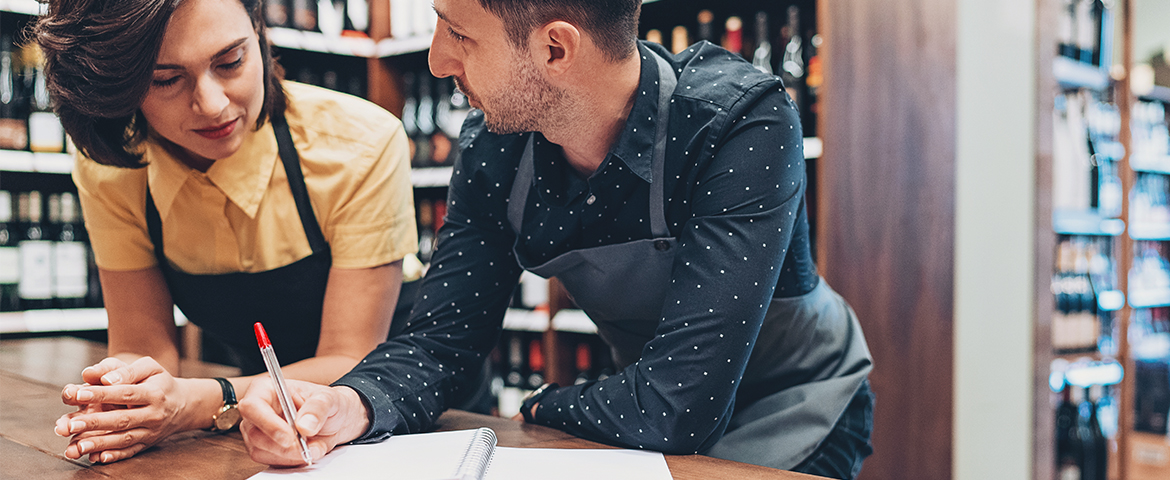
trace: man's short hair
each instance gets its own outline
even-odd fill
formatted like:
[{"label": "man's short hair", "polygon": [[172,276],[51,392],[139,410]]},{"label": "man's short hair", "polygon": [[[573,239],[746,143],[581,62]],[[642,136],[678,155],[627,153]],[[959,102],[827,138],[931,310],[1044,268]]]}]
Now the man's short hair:
[{"label": "man's short hair", "polygon": [[582,28],[592,39],[610,61],[620,61],[635,53],[638,30],[638,22],[642,0],[479,0],[481,6],[503,20],[510,42],[518,48],[526,48],[529,34],[535,29],[553,21],[561,20]]}]

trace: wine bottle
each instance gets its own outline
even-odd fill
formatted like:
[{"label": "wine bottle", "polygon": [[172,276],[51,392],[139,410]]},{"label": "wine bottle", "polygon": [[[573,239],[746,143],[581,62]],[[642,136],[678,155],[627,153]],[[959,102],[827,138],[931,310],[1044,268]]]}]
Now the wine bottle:
[{"label": "wine bottle", "polygon": [[803,41],[800,34],[799,8],[794,5],[787,8],[788,20],[785,29],[787,40],[781,62],[781,69],[787,87],[792,88],[805,76],[805,65],[803,55]]},{"label": "wine bottle", "polygon": [[1074,395],[1075,387],[1067,384],[1062,392],[1062,400],[1056,411],[1056,462],[1057,478],[1061,480],[1080,480],[1082,476],[1082,471],[1084,451],[1079,429],[1079,413]]},{"label": "wine bottle", "polygon": [[1056,36],[1058,44],[1058,51],[1059,55],[1069,58],[1078,59],[1078,49],[1076,45],[1076,8],[1079,0],[1063,0],[1063,4],[1058,17]]},{"label": "wine bottle", "polygon": [[52,304],[52,243],[44,238],[42,220],[43,207],[40,191],[22,192],[18,198],[18,205],[22,214],[21,220],[25,228],[24,234],[18,244],[21,264],[20,269],[21,276],[18,287],[22,309],[32,309],[49,308]]},{"label": "wine bottle", "polygon": [[661,31],[654,29],[649,29],[646,34],[646,41],[656,43],[662,45],[663,43],[663,39]]},{"label": "wine bottle", "polygon": [[265,18],[267,26],[272,27],[284,27],[289,25],[289,0],[265,0]]},{"label": "wine bottle", "polygon": [[17,246],[16,231],[12,221],[13,205],[10,191],[0,190],[0,311],[13,311],[21,309],[18,288],[20,277],[20,261],[19,250]]},{"label": "wine bottle", "polygon": [[317,6],[315,1],[311,0],[292,0],[293,18],[293,26],[298,29],[308,31],[313,31],[317,30]]},{"label": "wine bottle", "polygon": [[1094,15],[1094,0],[1077,0],[1074,10],[1076,28],[1075,26],[1076,36],[1075,41],[1076,53],[1076,58],[1082,62],[1087,63],[1092,63],[1096,40],[1095,36],[1099,33],[1094,31],[1095,24]]},{"label": "wine bottle", "polygon": [[672,38],[671,49],[672,53],[677,54],[687,49],[690,44],[688,31],[685,26],[679,26],[672,28]]},{"label": "wine bottle", "polygon": [[12,38],[5,34],[0,40],[0,149],[17,150],[23,150],[27,148],[28,133],[27,115],[23,110],[22,105],[28,103],[22,100],[24,91],[19,72],[19,63],[13,49]]},{"label": "wine bottle", "polygon": [[725,30],[722,47],[731,52],[742,56],[742,20],[736,16],[730,16],[725,23]]},{"label": "wine bottle", "polygon": [[510,333],[508,340],[508,365],[509,369],[505,379],[505,385],[511,387],[520,387],[524,385],[525,374],[524,369],[525,360],[524,357],[524,344],[521,332],[510,332]]},{"label": "wine bottle", "polygon": [[431,136],[435,130],[434,115],[435,111],[431,88],[433,77],[426,71],[419,73],[417,77],[418,91],[418,101],[416,115],[416,123],[418,130],[418,134],[415,140],[416,150],[414,166],[432,166],[432,157]]},{"label": "wine bottle", "polygon": [[344,29],[346,23],[345,12],[345,5],[344,0],[317,0],[317,26],[320,31],[328,37],[339,37]]},{"label": "wine bottle", "polygon": [[368,31],[369,25],[369,5],[367,0],[346,0],[346,30],[353,32],[359,32],[364,34]]},{"label": "wine bottle", "polygon": [[545,363],[542,348],[542,344],[539,334],[529,341],[528,356],[528,374],[526,377],[526,389],[534,390],[544,384],[544,373]]},{"label": "wine bottle", "polygon": [[710,10],[701,10],[698,14],[697,40],[701,41],[705,40],[712,43],[716,43],[716,38],[714,34],[713,27],[714,16]]},{"label": "wine bottle", "polygon": [[425,264],[430,262],[431,257],[433,253],[435,242],[435,235],[433,227],[433,209],[431,200],[421,199],[416,204],[416,211],[418,220],[419,260]]},{"label": "wine bottle", "polygon": [[44,70],[44,63],[43,56],[38,46],[33,42],[24,47],[25,51],[24,58],[26,66],[32,65],[33,77],[32,99],[28,122],[29,149],[35,152],[46,152],[59,153],[64,151],[64,130],[59,119],[53,110]]},{"label": "wine bottle", "polygon": [[590,344],[586,342],[579,342],[576,347],[575,356],[576,377],[573,384],[582,384],[592,380],[592,357]]},{"label": "wine bottle", "polygon": [[1087,391],[1085,402],[1088,412],[1086,426],[1090,440],[1085,442],[1086,450],[1086,458],[1093,458],[1092,466],[1087,468],[1082,474],[1082,478],[1094,480],[1107,480],[1108,462],[1108,440],[1105,436],[1099,420],[1099,402],[1102,396],[1102,385],[1090,385]]},{"label": "wine bottle", "polygon": [[54,298],[57,308],[79,308],[85,306],[88,289],[88,248],[79,236],[83,229],[79,227],[76,202],[73,193],[66,192],[57,196],[58,224],[56,231],[56,241],[53,246],[54,284]]},{"label": "wine bottle", "polygon": [[752,63],[759,71],[769,74],[773,74],[772,61],[772,50],[770,42],[768,38],[768,25],[767,14],[761,11],[756,14],[756,25],[757,45],[753,55]]},{"label": "wine bottle", "polygon": [[406,38],[413,35],[413,8],[422,8],[422,5],[416,5],[414,0],[390,0],[390,35],[394,38]]}]

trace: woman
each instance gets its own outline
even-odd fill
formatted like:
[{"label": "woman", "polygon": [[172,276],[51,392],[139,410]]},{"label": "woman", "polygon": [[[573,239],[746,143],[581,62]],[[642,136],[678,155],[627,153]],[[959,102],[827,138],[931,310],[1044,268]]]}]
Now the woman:
[{"label": "woman", "polygon": [[173,305],[178,305],[190,320],[226,344],[245,376],[265,371],[252,332],[253,322],[264,322],[288,377],[326,384],[338,379],[387,336],[402,279],[402,260],[417,248],[409,174],[407,141],[399,121],[370,102],[322,89],[281,81],[281,71],[270,55],[259,0],[53,0],[33,32],[47,59],[46,71],[62,122],[80,151],[74,174],[99,269],[109,316],[109,358],[83,371],[84,385],[69,385],[62,391],[63,401],[80,409],[59,419],[55,432],[73,436],[65,456],[105,463],[127,458],[175,432],[196,429],[228,430],[239,421],[234,402],[257,376],[225,379],[181,378]]}]

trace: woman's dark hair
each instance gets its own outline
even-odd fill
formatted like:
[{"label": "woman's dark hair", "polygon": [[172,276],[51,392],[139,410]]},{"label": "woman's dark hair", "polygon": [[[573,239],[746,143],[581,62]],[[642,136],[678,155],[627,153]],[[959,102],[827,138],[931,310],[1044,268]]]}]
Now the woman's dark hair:
[{"label": "woman's dark hair", "polygon": [[[145,167],[139,147],[147,132],[147,123],[140,109],[150,86],[165,30],[173,13],[185,0],[48,0],[47,13],[38,19],[32,30],[35,40],[45,54],[47,83],[63,126],[82,153],[101,164],[131,168]],[[267,39],[261,0],[239,0],[247,12],[258,35],[265,80],[264,104],[255,128],[261,127],[270,116],[282,116],[285,108],[285,94],[280,84],[284,72],[273,58]]]},{"label": "woman's dark hair", "polygon": [[583,28],[610,60],[616,62],[624,59],[635,52],[638,30],[638,20],[642,0],[478,0],[482,7],[502,19],[510,41],[515,47],[525,47],[529,34],[536,28],[557,20],[562,20]]}]

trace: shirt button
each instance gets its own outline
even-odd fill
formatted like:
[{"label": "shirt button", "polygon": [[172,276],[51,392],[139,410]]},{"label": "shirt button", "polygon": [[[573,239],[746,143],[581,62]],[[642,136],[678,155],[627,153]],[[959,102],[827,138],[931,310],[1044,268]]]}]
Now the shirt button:
[{"label": "shirt button", "polygon": [[656,240],[654,244],[655,249],[659,251],[667,251],[670,247],[670,243],[665,240]]},{"label": "shirt button", "polygon": [[586,201],[587,205],[591,205],[595,203],[596,199],[595,195],[590,195],[587,199]]}]

